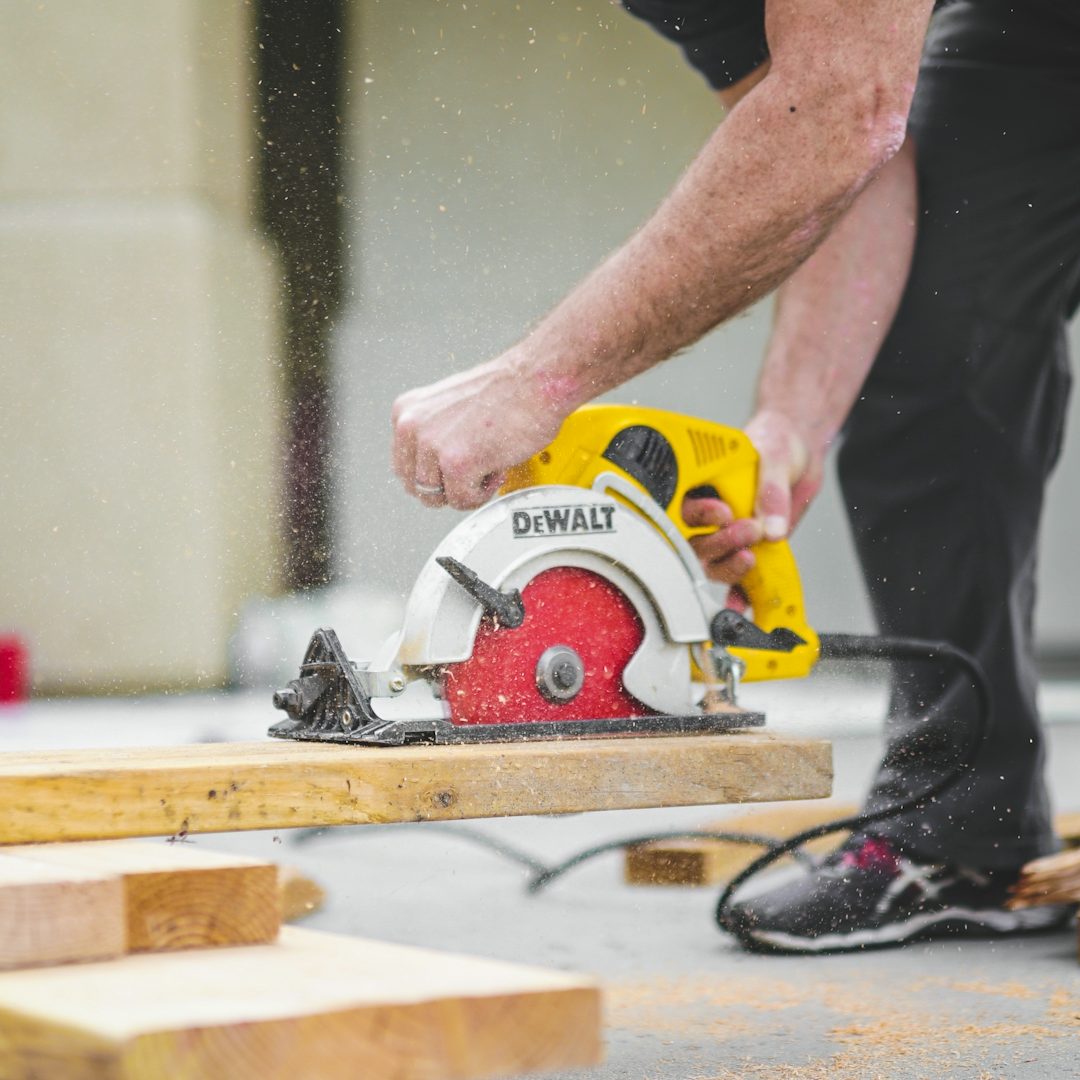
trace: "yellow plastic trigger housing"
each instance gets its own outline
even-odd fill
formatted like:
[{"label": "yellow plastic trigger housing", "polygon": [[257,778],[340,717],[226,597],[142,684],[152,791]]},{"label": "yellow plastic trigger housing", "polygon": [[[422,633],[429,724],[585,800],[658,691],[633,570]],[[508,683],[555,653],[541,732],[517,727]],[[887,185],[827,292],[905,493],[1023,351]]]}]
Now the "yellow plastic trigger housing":
[{"label": "yellow plastic trigger housing", "polygon": [[[589,488],[601,472],[619,473],[653,498],[662,507],[685,538],[711,531],[687,526],[682,519],[681,504],[688,491],[711,486],[739,519],[753,516],[759,456],[748,437],[739,430],[665,410],[623,405],[586,405],[568,416],[551,445],[510,472],[502,492],[546,484],[566,484]],[[756,564],[740,583],[750,602],[754,623],[767,633],[781,626],[793,631],[806,642],[789,652],[731,647],[727,651],[744,661],[746,681],[807,676],[819,656],[819,637],[806,621],[801,584],[794,558],[787,541],[761,541],[752,548]]]}]

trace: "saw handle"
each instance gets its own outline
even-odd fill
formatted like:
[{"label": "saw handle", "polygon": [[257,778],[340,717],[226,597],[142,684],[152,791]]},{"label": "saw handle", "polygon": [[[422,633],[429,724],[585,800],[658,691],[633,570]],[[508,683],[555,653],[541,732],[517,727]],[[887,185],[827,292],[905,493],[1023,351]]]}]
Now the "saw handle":
[{"label": "saw handle", "polygon": [[[712,529],[687,526],[680,512],[685,495],[698,489],[713,489],[739,519],[753,517],[757,487],[759,455],[748,437],[739,430],[668,411],[635,406],[591,405],[578,409],[565,420],[555,441],[547,448],[511,472],[503,491],[541,484],[569,484],[589,488],[600,473],[619,472],[651,496],[667,513],[684,538],[710,533]],[[770,648],[729,647],[746,665],[745,679],[756,680],[808,675],[819,654],[818,637],[806,621],[800,577],[787,541],[760,541],[752,548],[756,563],[740,584],[751,605],[754,623],[767,634],[784,627],[803,641],[787,651]]]}]

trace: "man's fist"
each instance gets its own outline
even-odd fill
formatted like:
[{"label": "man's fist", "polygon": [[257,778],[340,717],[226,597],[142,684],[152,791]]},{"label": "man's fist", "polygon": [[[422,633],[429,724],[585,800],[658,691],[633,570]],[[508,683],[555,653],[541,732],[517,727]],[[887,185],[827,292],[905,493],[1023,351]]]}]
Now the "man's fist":
[{"label": "man's fist", "polygon": [[773,541],[786,538],[822,486],[823,460],[810,454],[793,421],[782,413],[762,410],[747,423],[745,431],[757,450],[760,459],[754,517],[735,520],[728,506],[716,497],[685,497],[681,513],[686,524],[697,527],[712,526],[716,531],[692,538],[690,542],[709,579],[731,585],[737,584],[754,565],[754,556],[749,548],[763,539]]},{"label": "man's fist", "polygon": [[686,524],[695,527],[711,527],[716,531],[691,538],[690,542],[709,579],[731,585],[737,584],[754,565],[754,555],[748,549],[762,538],[762,530],[759,522],[752,518],[735,520],[729,507],[719,499],[712,496],[692,497],[688,495],[683,501],[682,514]]},{"label": "man's fist", "polygon": [[509,468],[522,463],[553,440],[564,417],[540,394],[530,392],[530,383],[501,358],[404,394],[395,401],[392,411],[394,470],[407,490],[429,506],[449,505],[461,509],[471,509],[485,503],[500,487]]}]

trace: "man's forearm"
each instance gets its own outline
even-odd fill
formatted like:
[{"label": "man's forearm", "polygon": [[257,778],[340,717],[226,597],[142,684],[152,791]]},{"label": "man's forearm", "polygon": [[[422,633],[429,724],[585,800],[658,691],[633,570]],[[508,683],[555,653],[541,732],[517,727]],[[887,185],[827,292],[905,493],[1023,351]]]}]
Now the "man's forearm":
[{"label": "man's forearm", "polygon": [[[541,392],[567,395],[569,407],[583,403],[686,347],[718,324],[765,296],[810,254],[880,163],[877,148],[870,144],[822,151],[819,145],[833,134],[829,116],[803,120],[770,74],[725,120],[662,206],[643,228],[573,291],[517,348],[526,372],[545,372]],[[780,167],[777,162],[807,162],[802,169]],[[839,121],[846,142],[853,135]]]},{"label": "man's forearm", "polygon": [[869,0],[844,12],[845,21],[865,20],[863,36],[883,35],[887,19],[893,35],[902,21],[910,55],[886,70],[873,67],[896,43],[886,35],[872,43],[877,51],[868,67],[865,55],[856,74],[846,73],[838,63],[824,73],[813,68],[815,28],[798,27],[801,62],[785,63],[783,54],[775,55],[768,75],[735,107],[652,218],[632,238],[573,291],[508,357],[542,394],[568,410],[663,360],[763,296],[793,272],[814,250],[840,216],[901,143],[925,14],[909,3],[903,13]]},{"label": "man's forearm", "polygon": [[908,275],[915,237],[917,202],[914,147],[909,139],[857,200],[829,237],[779,291],[774,326],[758,386],[757,411],[782,413],[793,423],[811,455],[822,456],[847,417],[894,317]]}]

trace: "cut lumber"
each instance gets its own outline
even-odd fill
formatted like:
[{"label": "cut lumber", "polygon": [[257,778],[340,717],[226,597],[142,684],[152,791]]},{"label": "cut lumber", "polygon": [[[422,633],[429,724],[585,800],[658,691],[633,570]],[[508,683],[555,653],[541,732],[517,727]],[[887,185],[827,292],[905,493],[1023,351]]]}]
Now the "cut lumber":
[{"label": "cut lumber", "polygon": [[[763,851],[763,847],[703,838],[656,841],[627,848],[624,863],[625,881],[632,885],[668,885],[697,886],[721,884],[731,879]],[[857,813],[857,805],[830,801],[823,801],[775,808],[755,809],[702,827],[701,832],[738,832],[782,841],[804,829]],[[1080,812],[1055,815],[1055,830],[1068,848],[1080,847]],[[844,834],[838,833],[807,844],[805,850],[819,854],[829,851],[844,839]]]},{"label": "cut lumber", "polygon": [[287,922],[297,921],[322,909],[326,896],[324,889],[314,880],[295,867],[284,865],[278,867],[278,881],[282,912],[282,921]]},{"label": "cut lumber", "polygon": [[4,849],[0,862],[30,860],[72,870],[117,876],[122,882],[127,951],[159,951],[215,946],[263,943],[275,940],[281,923],[281,905],[278,891],[277,868],[273,863],[203,849],[191,844],[123,840],[112,841],[20,846]]},{"label": "cut lumber", "polygon": [[1023,867],[1019,879],[1010,890],[1011,895],[1008,905],[1012,910],[1048,904],[1080,902],[1080,850],[1067,850],[1032,861]]},{"label": "cut lumber", "polygon": [[597,810],[820,798],[831,793],[831,747],[827,741],[754,732],[688,737],[641,737],[482,745],[363,747],[277,741],[156,748],[73,750],[0,755],[0,843],[8,844],[257,829],[567,813]]},{"label": "cut lumber", "polygon": [[1055,825],[1055,830],[1063,842],[1066,848],[1080,848],[1080,812],[1066,812],[1055,815],[1054,821]]},{"label": "cut lumber", "polygon": [[126,938],[121,881],[115,877],[81,870],[75,871],[28,859],[0,858],[0,969],[106,959],[123,954]]},{"label": "cut lumber", "polygon": [[75,1080],[104,1077],[128,1080],[172,1080],[183,1077],[227,1077],[231,1080],[354,1080],[359,1077],[411,1080],[463,1080],[592,1065],[600,1059],[600,1002],[597,987],[581,978],[498,962],[349,938],[286,927],[277,944],[231,949],[132,956],[108,963],[0,974],[0,1075],[9,1080],[61,1076]]},{"label": "cut lumber", "polygon": [[[624,863],[625,881],[632,885],[673,885],[694,886],[718,884],[729,880],[763,852],[764,847],[704,838],[655,841],[627,848]],[[704,827],[703,832],[741,833],[782,840],[806,829],[855,813],[857,808],[852,804],[826,800],[820,802],[754,810],[727,818]],[[843,834],[835,834],[807,845],[809,851],[826,851],[836,846]]]}]

